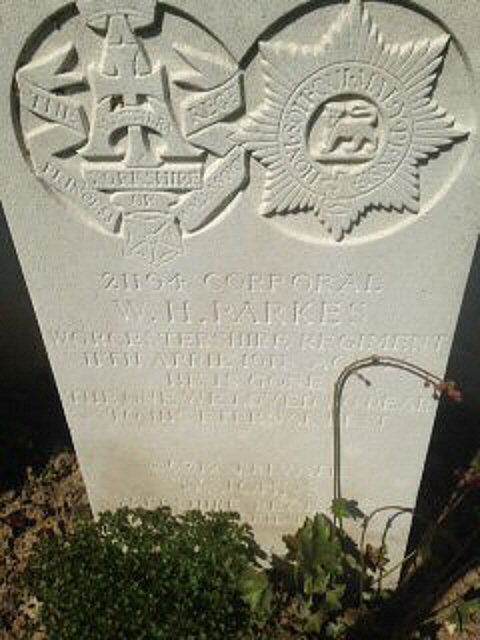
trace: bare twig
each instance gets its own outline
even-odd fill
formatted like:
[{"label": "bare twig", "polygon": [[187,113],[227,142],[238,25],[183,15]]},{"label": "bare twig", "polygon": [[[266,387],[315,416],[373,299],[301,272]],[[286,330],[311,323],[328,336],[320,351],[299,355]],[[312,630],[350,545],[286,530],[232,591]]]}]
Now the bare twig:
[{"label": "bare twig", "polygon": [[[396,358],[374,355],[356,361],[347,366],[340,374],[335,383],[332,416],[334,439],[333,467],[334,471],[334,499],[339,501],[342,497],[341,448],[341,413],[343,392],[348,381],[352,375],[359,374],[362,370],[381,367],[388,368],[393,368],[407,373],[422,380],[427,385],[433,387],[438,394],[445,393],[455,401],[461,401],[461,393],[453,382],[446,381],[441,377],[432,373],[421,367],[404,360]],[[337,517],[333,520],[337,525]]]},{"label": "bare twig", "polygon": [[[356,375],[367,383],[368,382],[361,372],[367,369],[380,367],[397,369],[422,380],[426,386],[433,387],[438,396],[444,393],[457,402],[461,400],[461,394],[454,382],[445,381],[442,377],[438,376],[419,366],[398,358],[374,355],[352,362],[340,374],[335,383],[332,413],[332,420],[334,436],[333,466],[334,484],[333,491],[334,501],[342,500],[342,470],[341,463],[342,441],[341,433],[342,415],[341,411],[343,395],[347,383],[352,376]],[[395,519],[404,514],[410,514],[415,517],[421,517],[414,509],[401,506],[386,506],[375,510],[364,519],[360,544],[362,567],[360,589],[360,600],[362,600],[366,577],[366,558],[365,547],[368,528],[372,520],[381,513],[392,511],[396,512],[387,522],[382,540],[382,549],[385,545],[388,533]],[[378,581],[380,589],[383,580],[394,571],[392,569],[385,573],[382,567]],[[394,570],[400,569],[407,562],[416,555],[416,551],[394,568]],[[334,515],[334,526],[343,529],[342,519]],[[438,533],[438,525],[434,533]]]}]

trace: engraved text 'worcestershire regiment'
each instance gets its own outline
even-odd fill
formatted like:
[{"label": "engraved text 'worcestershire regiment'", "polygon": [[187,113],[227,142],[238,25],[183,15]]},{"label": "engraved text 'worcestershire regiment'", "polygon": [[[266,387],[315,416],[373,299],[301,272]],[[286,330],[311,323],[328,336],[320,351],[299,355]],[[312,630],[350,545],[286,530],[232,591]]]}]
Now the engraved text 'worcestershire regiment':
[{"label": "engraved text 'worcestershire regiment'", "polygon": [[[351,0],[316,45],[300,45],[294,42],[259,43],[265,95],[258,109],[244,115],[243,75],[233,61],[183,43],[172,43],[170,53],[184,69],[172,76],[162,59],[152,59],[147,42],[163,35],[146,29],[162,19],[155,0],[76,0],[83,26],[103,42],[98,60],[84,64],[74,41],[36,56],[16,73],[22,107],[34,118],[25,139],[38,177],[84,210],[103,230],[123,240],[125,254],[139,257],[156,267],[183,254],[183,240],[211,223],[248,183],[247,156],[251,154],[266,170],[261,212],[266,217],[304,214],[315,216],[334,241],[341,241],[363,217],[380,209],[417,214],[420,208],[421,165],[468,135],[434,99],[434,90],[450,43],[447,35],[405,43],[387,43],[360,0]],[[173,99],[172,87],[180,90],[180,98]]]}]

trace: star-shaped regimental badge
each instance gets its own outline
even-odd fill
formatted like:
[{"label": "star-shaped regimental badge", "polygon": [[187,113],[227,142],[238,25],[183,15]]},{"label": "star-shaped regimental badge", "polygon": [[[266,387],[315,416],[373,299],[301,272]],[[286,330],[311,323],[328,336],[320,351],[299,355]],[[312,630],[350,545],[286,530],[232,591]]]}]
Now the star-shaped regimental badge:
[{"label": "star-shaped regimental badge", "polygon": [[259,43],[265,95],[261,106],[246,118],[234,136],[267,170],[261,213],[266,216],[312,212],[336,241],[340,241],[363,216],[376,209],[417,214],[420,208],[420,166],[468,135],[466,130],[456,125],[454,118],[438,105],[433,95],[449,45],[449,35],[405,43],[387,43],[360,0],[351,0],[323,38],[315,45],[300,45],[293,43]]}]

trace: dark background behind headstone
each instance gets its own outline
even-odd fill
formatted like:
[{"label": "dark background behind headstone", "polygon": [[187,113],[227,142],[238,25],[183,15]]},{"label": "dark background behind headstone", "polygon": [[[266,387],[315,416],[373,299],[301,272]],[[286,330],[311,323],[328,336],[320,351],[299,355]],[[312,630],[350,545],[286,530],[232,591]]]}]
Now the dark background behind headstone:
[{"label": "dark background behind headstone", "polygon": [[[463,401],[459,405],[444,398],[440,401],[417,504],[418,512],[427,519],[436,519],[443,510],[457,481],[456,472],[466,468],[480,449],[480,239],[476,247],[464,295],[447,369],[446,379],[455,381],[462,391]],[[425,526],[424,522],[419,522],[413,527],[410,546],[414,545]]]},{"label": "dark background behind headstone", "polygon": [[45,464],[52,451],[71,447],[70,437],[28,292],[6,222],[3,210],[0,204],[0,490],[13,488],[21,483],[28,467],[38,469]]}]

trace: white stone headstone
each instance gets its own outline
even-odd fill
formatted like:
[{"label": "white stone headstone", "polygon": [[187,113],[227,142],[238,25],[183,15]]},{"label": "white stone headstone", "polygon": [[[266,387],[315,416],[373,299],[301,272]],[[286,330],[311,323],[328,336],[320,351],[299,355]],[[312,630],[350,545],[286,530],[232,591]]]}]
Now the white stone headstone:
[{"label": "white stone headstone", "polygon": [[[480,164],[477,132],[480,6],[476,0],[301,2],[297,0],[82,0],[3,0],[0,9],[2,58],[0,194],[44,338],[94,510],[98,513],[121,505],[238,511],[253,524],[262,544],[278,548],[281,535],[297,528],[308,514],[329,509],[333,486],[332,396],[335,379],[350,362],[375,353],[405,359],[443,375],[479,230]],[[343,405],[342,444],[343,494],[369,510],[386,504],[414,505],[437,406],[430,390],[400,371],[367,371],[371,387],[356,377],[349,382]],[[395,556],[403,551],[409,524],[406,518],[390,534]]]}]

